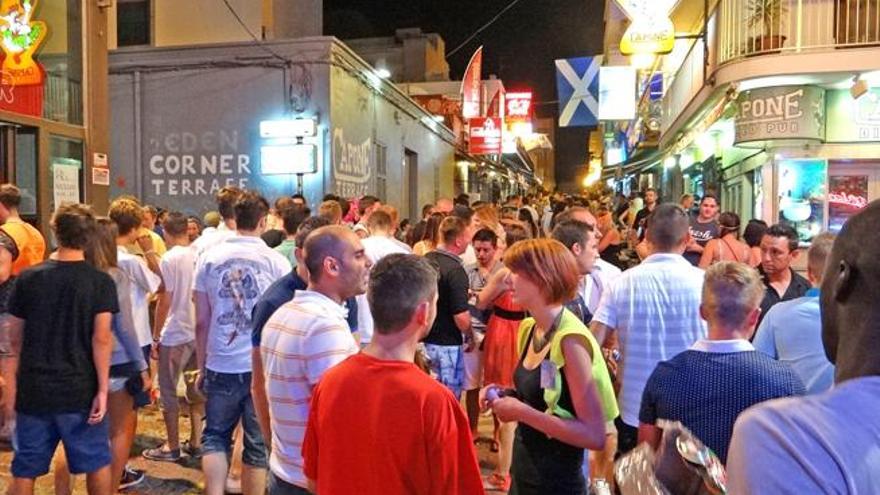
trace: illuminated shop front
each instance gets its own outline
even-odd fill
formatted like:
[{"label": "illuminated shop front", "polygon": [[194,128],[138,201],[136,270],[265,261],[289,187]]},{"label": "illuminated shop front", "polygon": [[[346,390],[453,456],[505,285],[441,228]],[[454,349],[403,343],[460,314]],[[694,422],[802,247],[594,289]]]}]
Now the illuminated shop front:
[{"label": "illuminated shop front", "polygon": [[69,0],[1,0],[0,5],[0,135],[0,181],[15,183],[22,191],[21,215],[46,232],[52,212],[59,203],[84,201],[93,204],[99,211],[106,208],[111,160],[107,155],[107,124],[106,15],[95,3]]}]

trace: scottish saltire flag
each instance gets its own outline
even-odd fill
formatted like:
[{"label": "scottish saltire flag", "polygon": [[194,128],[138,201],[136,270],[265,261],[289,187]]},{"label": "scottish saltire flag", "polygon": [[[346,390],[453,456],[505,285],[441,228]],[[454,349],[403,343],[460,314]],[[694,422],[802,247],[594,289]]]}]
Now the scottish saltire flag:
[{"label": "scottish saltire flag", "polygon": [[556,60],[557,84],[560,116],[559,117],[559,127],[594,126],[598,124],[599,71],[603,58],[603,54],[598,56]]}]

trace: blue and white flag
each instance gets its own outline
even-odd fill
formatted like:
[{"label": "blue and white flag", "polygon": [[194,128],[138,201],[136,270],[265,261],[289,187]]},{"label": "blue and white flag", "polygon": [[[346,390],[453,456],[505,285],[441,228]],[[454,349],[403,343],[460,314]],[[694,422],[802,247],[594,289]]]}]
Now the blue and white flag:
[{"label": "blue and white flag", "polygon": [[593,126],[598,125],[599,91],[599,73],[603,58],[603,54],[598,56],[556,60],[557,84],[560,116],[559,121],[559,127]]}]

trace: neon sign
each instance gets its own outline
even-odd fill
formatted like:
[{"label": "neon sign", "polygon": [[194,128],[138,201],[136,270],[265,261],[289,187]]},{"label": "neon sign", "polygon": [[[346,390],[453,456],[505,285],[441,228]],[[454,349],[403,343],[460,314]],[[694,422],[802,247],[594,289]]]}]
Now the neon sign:
[{"label": "neon sign", "polygon": [[32,2],[28,0],[21,1],[16,0],[3,2],[0,12],[0,49],[6,54],[1,69],[12,78],[15,85],[33,85],[42,83],[43,78],[41,69],[33,57],[36,51],[49,32],[44,21],[32,21],[36,0]]},{"label": "neon sign", "polygon": [[860,209],[867,207],[868,202],[867,198],[851,194],[830,192],[828,195],[828,199],[830,203],[840,204]]},{"label": "neon sign", "polygon": [[631,21],[631,25],[627,28],[620,45],[620,50],[623,55],[646,54],[663,54],[670,53],[674,47],[675,37],[674,25],[670,19],[670,14],[679,0],[616,0],[626,15]]}]

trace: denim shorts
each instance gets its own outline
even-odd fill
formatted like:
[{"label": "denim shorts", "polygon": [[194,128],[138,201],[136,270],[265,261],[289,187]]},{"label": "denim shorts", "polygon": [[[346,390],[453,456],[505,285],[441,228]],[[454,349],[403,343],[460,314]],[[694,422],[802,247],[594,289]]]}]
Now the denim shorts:
[{"label": "denim shorts", "polygon": [[94,472],[110,464],[111,460],[109,436],[109,421],[106,417],[97,425],[88,425],[89,410],[83,412],[33,415],[21,413],[17,414],[13,440],[14,456],[11,467],[13,476],[19,478],[35,478],[48,473],[50,464],[59,441],[64,447],[71,474],[77,474]]},{"label": "denim shorts", "polygon": [[240,373],[236,374],[220,373],[207,370],[204,382],[204,393],[206,397],[205,412],[205,426],[203,430],[203,454],[220,453],[226,454],[228,460],[231,456],[233,432],[240,420],[242,424],[244,447],[242,459],[243,463],[256,468],[267,468],[266,446],[257,421],[250,390],[252,373]]},{"label": "denim shorts", "polygon": [[430,362],[431,371],[437,380],[449,389],[450,389],[456,398],[460,398],[464,383],[464,363],[463,350],[461,346],[448,346],[429,344],[425,344],[425,350]]}]

